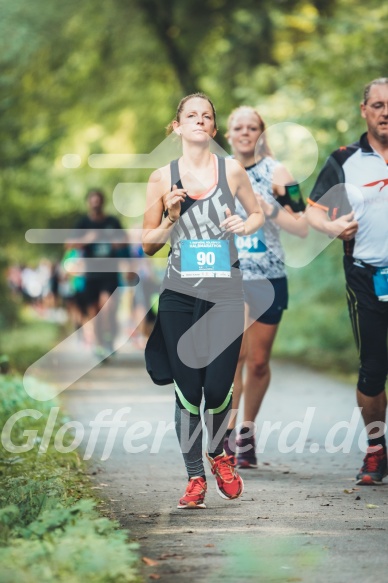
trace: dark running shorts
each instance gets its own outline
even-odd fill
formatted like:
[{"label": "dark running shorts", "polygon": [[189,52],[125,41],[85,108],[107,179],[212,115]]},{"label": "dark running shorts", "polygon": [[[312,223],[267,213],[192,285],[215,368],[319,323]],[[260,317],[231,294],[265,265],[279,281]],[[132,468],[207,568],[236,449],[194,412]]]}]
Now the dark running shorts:
[{"label": "dark running shorts", "polygon": [[270,281],[274,289],[275,296],[272,304],[268,310],[261,315],[256,321],[265,324],[275,325],[279,323],[282,317],[283,312],[288,306],[288,290],[287,277],[280,278],[265,280],[255,280],[243,281],[243,288],[246,302],[250,308],[249,312],[257,313],[260,309],[260,301],[262,301],[263,295],[268,294],[268,286],[267,281]]},{"label": "dark running shorts", "polygon": [[108,292],[111,296],[115,290],[119,286],[118,277],[110,277],[108,278],[87,278],[84,293],[83,291],[85,304],[88,306],[97,303],[102,292]]}]

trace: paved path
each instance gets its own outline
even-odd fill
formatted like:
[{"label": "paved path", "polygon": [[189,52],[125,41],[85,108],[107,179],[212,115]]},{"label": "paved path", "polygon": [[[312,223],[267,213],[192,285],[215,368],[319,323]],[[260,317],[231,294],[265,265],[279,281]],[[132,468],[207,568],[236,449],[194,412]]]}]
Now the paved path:
[{"label": "paved path", "polygon": [[[125,428],[116,426],[117,434],[112,452],[106,460],[101,461],[109,429],[101,429],[92,459],[93,480],[106,504],[107,513],[117,519],[139,543],[141,556],[154,560],[158,564],[143,567],[145,580],[159,580],[164,583],[246,583],[261,582],[352,583],[356,581],[375,583],[386,582],[388,570],[387,536],[388,486],[355,489],[354,477],[363,457],[358,451],[357,440],[362,427],[356,415],[350,427],[357,432],[349,453],[324,451],[325,439],[338,422],[350,422],[355,405],[353,388],[321,374],[287,364],[274,362],[272,384],[260,414],[259,437],[264,438],[263,422],[278,424],[269,435],[257,469],[243,472],[245,491],[241,499],[226,502],[217,495],[210,472],[206,511],[178,511],[175,506],[184,489],[186,478],[174,431],[170,429],[162,439],[158,438],[174,417],[174,400],[172,387],[156,387],[150,381],[138,357],[123,353],[85,376],[64,394],[64,403],[74,419],[80,420],[86,426],[103,410],[112,409],[105,414],[108,421],[123,407],[131,408],[122,411]],[[288,424],[298,421],[308,425],[309,415],[312,421],[302,453],[284,451],[297,441],[300,430]],[[347,433],[344,427],[338,433],[333,445],[339,445]],[[89,428],[80,448],[86,451]],[[134,453],[133,448],[143,449],[142,453]]]}]

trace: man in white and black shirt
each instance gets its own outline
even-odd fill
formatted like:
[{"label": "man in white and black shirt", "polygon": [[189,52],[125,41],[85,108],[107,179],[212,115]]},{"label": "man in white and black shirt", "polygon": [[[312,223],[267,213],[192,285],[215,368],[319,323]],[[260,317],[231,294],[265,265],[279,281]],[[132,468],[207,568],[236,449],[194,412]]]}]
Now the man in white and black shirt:
[{"label": "man in white and black shirt", "polygon": [[385,390],[388,365],[387,335],[388,331],[388,110],[388,78],[381,78],[373,81],[365,87],[361,113],[367,124],[367,131],[358,142],[335,151],[328,158],[318,178],[308,201],[310,205],[307,215],[311,226],[331,237],[338,237],[344,241],[344,264],[349,312],[360,359],[357,399],[368,433],[368,449],[363,465],[357,477],[357,483],[361,485],[381,484],[383,478],[387,473],[387,456],[385,438],[385,425],[387,401]]}]

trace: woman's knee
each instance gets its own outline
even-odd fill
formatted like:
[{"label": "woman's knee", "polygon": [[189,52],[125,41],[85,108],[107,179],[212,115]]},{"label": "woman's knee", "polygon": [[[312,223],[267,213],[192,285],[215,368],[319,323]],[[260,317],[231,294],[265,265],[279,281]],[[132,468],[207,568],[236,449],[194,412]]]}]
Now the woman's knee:
[{"label": "woman's knee", "polygon": [[270,364],[269,366],[270,359],[265,355],[258,355],[260,356],[248,358],[246,364],[248,370],[250,374],[256,377],[261,378],[269,374],[270,370]]},{"label": "woman's knee", "polygon": [[233,385],[229,384],[222,386],[218,385],[217,387],[207,387],[205,384],[204,391],[205,406],[206,410],[220,411],[220,412],[228,407],[231,402],[232,398],[233,389]]}]

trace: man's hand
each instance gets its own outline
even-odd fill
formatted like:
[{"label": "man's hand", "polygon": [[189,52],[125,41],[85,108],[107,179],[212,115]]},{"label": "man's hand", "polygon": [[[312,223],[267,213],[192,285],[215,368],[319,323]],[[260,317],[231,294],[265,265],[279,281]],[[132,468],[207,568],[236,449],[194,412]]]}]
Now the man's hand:
[{"label": "man's hand", "polygon": [[330,222],[327,226],[329,232],[329,236],[333,238],[338,238],[345,241],[349,241],[354,238],[358,230],[358,222],[354,218],[354,211],[350,212],[350,213]]}]

